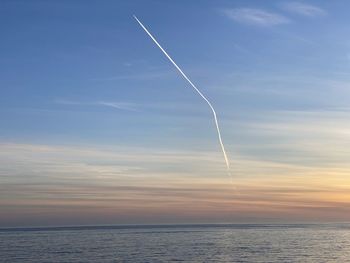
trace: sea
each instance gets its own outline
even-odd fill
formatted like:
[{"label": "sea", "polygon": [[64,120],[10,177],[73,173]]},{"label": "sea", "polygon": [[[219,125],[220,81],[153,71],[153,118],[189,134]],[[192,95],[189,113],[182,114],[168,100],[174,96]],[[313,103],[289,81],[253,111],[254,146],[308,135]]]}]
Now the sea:
[{"label": "sea", "polygon": [[36,262],[130,262],[134,263],[141,262],[266,262],[272,263],[279,262],[318,262],[337,262],[341,263],[350,262],[350,224],[291,224],[287,225],[265,224],[223,224],[215,225],[208,224],[204,225],[157,225],[89,226],[34,228],[0,228],[0,262],[13,263]]}]

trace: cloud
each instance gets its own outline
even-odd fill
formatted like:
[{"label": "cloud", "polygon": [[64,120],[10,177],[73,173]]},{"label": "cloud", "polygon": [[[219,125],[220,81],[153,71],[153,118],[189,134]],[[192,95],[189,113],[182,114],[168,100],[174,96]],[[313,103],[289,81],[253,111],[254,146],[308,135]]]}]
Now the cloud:
[{"label": "cloud", "polygon": [[113,108],[121,110],[136,111],[138,111],[138,105],[134,104],[136,103],[124,102],[102,101],[88,102],[75,101],[62,99],[61,99],[57,100],[55,100],[56,103],[66,105],[81,105],[100,106],[104,106]]},{"label": "cloud", "polygon": [[287,2],[289,3],[284,3],[282,6],[284,9],[290,12],[305,16],[311,17],[322,16],[327,14],[327,12],[319,7],[303,3],[297,2]]},{"label": "cloud", "polygon": [[153,222],[170,223],[177,221],[186,222],[223,222],[227,219],[238,221],[242,220],[241,216],[257,219],[271,218],[285,220],[289,220],[291,214],[295,220],[306,220],[310,218],[321,218],[326,221],[332,218],[339,220],[347,217],[350,211],[349,194],[349,168],[332,167],[325,169],[253,159],[237,156],[235,166],[245,171],[244,176],[235,176],[234,183],[240,191],[238,195],[229,183],[228,185],[221,154],[216,152],[168,151],[157,149],[124,147],[48,145],[5,143],[0,143],[0,208],[2,212],[0,226],[39,224],[62,224],[62,219],[68,224],[81,224],[83,219],[86,224],[137,223]]},{"label": "cloud", "polygon": [[234,9],[228,9],[224,10],[224,14],[229,18],[238,22],[248,24],[262,26],[270,26],[289,23],[290,21],[289,19],[279,14],[268,12],[264,10],[259,9],[243,8],[236,8]]},{"label": "cloud", "polygon": [[[347,121],[348,117],[348,112],[339,112],[332,110],[318,110],[285,111],[259,111],[260,115],[260,119],[250,120],[246,122],[236,123],[232,126],[228,126],[228,130],[235,128],[237,133],[236,137],[239,138],[239,142],[235,143],[235,148],[241,155],[246,154],[248,158],[284,163],[303,167],[300,171],[300,175],[306,176],[306,172],[305,167],[313,167],[313,171],[320,170],[327,171],[330,175],[334,172],[333,168],[341,169],[348,172],[350,168],[349,161],[350,156],[349,147],[350,126]],[[286,173],[286,171],[281,170],[281,175]]]},{"label": "cloud", "polygon": [[96,105],[100,105],[114,108],[122,110],[137,111],[137,109],[136,104],[132,103],[124,102],[114,102],[100,101],[95,103]]}]

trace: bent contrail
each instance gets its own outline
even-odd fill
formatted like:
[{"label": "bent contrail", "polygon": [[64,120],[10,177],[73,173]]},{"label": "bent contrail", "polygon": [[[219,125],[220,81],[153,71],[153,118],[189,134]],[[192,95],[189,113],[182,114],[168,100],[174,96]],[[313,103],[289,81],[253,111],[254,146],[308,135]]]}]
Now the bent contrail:
[{"label": "bent contrail", "polygon": [[230,171],[230,165],[221,136],[220,130],[217,117],[215,110],[212,105],[209,101],[202,93],[192,82],[181,69],[175,62],[162,47],[153,36],[141,22],[134,14],[133,16],[139,24],[149,36],[165,55],[187,81],[195,90],[205,101],[209,106],[213,114],[214,119],[218,136],[219,141],[224,157],[228,173],[232,181],[232,177]]}]

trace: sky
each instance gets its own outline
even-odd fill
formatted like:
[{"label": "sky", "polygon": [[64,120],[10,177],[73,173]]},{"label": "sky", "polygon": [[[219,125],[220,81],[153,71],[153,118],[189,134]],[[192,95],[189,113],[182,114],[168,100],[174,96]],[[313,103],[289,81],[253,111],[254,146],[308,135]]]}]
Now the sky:
[{"label": "sky", "polygon": [[[346,222],[350,219],[350,33],[349,1],[273,1],[154,1],[37,1],[1,0],[0,8],[0,227],[117,224],[230,223]],[[231,165],[232,185],[228,177],[210,109],[181,76],[136,22],[133,15],[138,17],[214,106],[218,116],[223,139]]]}]

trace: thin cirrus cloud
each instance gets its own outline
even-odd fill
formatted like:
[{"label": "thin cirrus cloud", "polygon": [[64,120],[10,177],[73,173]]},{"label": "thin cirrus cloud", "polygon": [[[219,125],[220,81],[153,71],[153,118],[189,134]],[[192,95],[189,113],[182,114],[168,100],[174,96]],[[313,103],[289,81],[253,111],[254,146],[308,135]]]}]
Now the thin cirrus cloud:
[{"label": "thin cirrus cloud", "polygon": [[276,25],[289,23],[291,21],[286,17],[284,16],[279,14],[266,11],[261,9],[245,8],[235,8],[233,9],[228,9],[224,10],[224,13],[228,18],[240,23],[261,26],[272,26]]},{"label": "thin cirrus cloud", "polygon": [[123,102],[102,101],[89,102],[85,102],[68,100],[67,100],[58,100],[54,101],[58,104],[69,105],[75,105],[94,106],[102,106],[109,107],[120,110],[134,111],[138,111],[139,110],[137,105],[135,103]]},{"label": "thin cirrus cloud", "polygon": [[103,101],[99,101],[94,104],[104,106],[109,107],[110,107],[121,110],[137,111],[138,110],[135,104],[134,103],[120,102],[111,102]]},{"label": "thin cirrus cloud", "polygon": [[319,16],[323,16],[327,14],[327,12],[321,8],[313,5],[297,2],[287,2],[289,3],[284,3],[282,6],[282,8],[289,12],[304,16],[313,17]]}]

